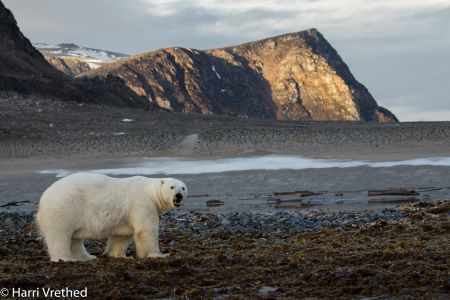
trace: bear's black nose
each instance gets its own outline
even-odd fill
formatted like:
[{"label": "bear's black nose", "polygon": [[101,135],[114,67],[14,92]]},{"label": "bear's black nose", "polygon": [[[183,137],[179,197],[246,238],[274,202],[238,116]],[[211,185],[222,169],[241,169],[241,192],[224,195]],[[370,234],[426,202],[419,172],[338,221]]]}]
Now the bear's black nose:
[{"label": "bear's black nose", "polygon": [[177,200],[181,200],[183,197],[181,193],[177,193],[175,196]]}]

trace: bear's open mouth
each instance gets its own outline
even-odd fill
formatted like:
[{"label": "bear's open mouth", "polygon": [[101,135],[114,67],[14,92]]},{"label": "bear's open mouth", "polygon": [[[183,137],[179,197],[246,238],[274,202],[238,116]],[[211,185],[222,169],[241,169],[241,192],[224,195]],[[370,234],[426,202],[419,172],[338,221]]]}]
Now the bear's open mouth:
[{"label": "bear's open mouth", "polygon": [[181,200],[177,199],[174,199],[173,202],[175,207],[180,207],[181,205]]}]

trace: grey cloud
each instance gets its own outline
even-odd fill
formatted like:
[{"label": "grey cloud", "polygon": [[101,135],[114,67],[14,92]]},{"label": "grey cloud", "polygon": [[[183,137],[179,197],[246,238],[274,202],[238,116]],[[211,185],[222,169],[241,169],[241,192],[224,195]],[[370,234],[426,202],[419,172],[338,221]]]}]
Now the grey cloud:
[{"label": "grey cloud", "polygon": [[36,1],[22,1],[16,0],[10,1],[4,1],[5,5],[13,11],[23,32],[35,42],[48,42],[52,43],[67,42],[74,42],[93,47],[111,47],[112,50],[121,49],[128,49],[121,44],[122,39],[130,34],[130,28],[136,29],[138,26],[137,20],[142,16],[136,15],[138,9],[134,6],[132,1],[129,2],[100,0],[92,1],[85,0],[69,1],[42,0]]}]

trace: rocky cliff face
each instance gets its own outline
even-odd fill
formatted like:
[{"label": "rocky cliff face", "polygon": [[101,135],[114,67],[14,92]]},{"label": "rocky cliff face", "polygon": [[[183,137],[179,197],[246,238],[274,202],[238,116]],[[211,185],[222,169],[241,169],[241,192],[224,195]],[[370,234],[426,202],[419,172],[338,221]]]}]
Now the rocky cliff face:
[{"label": "rocky cliff face", "polygon": [[396,120],[394,116],[384,109],[380,109],[366,88],[355,79],[336,51],[316,29],[284,35],[242,45],[223,49],[214,49],[207,52],[234,65],[241,63],[248,67],[261,76],[269,85],[271,98],[275,106],[276,115],[278,119],[348,120],[358,120],[388,122]]},{"label": "rocky cliff face", "polygon": [[131,91],[120,79],[110,76],[94,79],[73,79],[52,67],[45,59],[40,52],[35,49],[30,42],[20,31],[12,13],[0,2],[0,91],[14,91],[26,94],[36,94],[68,100],[83,102],[99,103],[103,104],[147,108],[149,103]]},{"label": "rocky cliff face", "polygon": [[3,3],[0,0],[0,76],[11,77],[30,77],[43,75],[50,76],[56,75],[55,71],[45,60],[41,54],[33,47],[29,41],[20,31],[12,13],[4,7]]},{"label": "rocky cliff face", "polygon": [[112,75],[122,78],[130,88],[138,94],[144,96],[153,104],[172,111],[192,112],[206,114],[226,114],[252,117],[300,120],[336,120],[388,122],[397,122],[396,117],[386,109],[379,107],[367,89],[355,79],[336,51],[316,29],[279,36],[237,46],[201,51],[193,49],[175,48],[162,49],[129,57],[116,62],[109,63],[96,70],[92,70],[81,75],[90,77]]}]

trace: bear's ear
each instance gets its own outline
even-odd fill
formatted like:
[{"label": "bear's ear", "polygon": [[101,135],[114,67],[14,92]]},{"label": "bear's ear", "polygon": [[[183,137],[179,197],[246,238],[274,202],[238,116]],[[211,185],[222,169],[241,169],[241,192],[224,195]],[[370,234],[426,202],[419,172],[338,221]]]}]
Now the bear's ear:
[{"label": "bear's ear", "polygon": [[162,186],[164,184],[164,180],[162,178],[161,183]]}]

